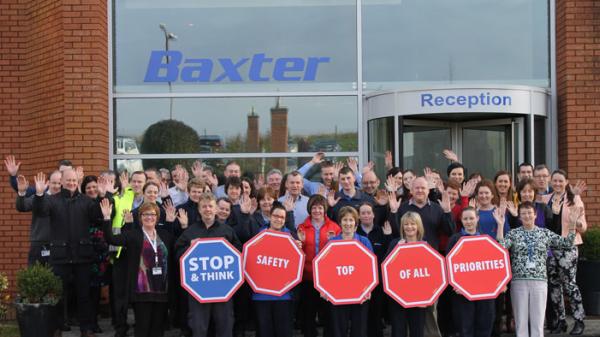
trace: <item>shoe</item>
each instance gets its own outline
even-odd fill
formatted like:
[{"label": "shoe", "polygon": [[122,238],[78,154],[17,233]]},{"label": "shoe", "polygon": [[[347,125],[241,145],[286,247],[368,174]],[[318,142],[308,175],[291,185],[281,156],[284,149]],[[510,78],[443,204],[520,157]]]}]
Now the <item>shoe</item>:
[{"label": "shoe", "polygon": [[103,330],[97,325],[95,325],[92,330],[95,334],[102,334],[103,332]]},{"label": "shoe", "polygon": [[556,327],[552,330],[551,330],[550,334],[560,334],[566,332],[567,328],[567,324],[566,321],[562,320],[561,320],[556,323]]},{"label": "shoe", "polygon": [[573,328],[570,332],[570,335],[582,335],[584,331],[585,327],[585,325],[583,321],[575,321],[575,324]]},{"label": "shoe", "polygon": [[93,333],[95,332],[89,331],[82,331],[81,333],[81,337],[95,337],[97,336]]},{"label": "shoe", "polygon": [[63,324],[60,328],[61,331],[63,332],[67,332],[71,331],[71,327],[67,324]]}]

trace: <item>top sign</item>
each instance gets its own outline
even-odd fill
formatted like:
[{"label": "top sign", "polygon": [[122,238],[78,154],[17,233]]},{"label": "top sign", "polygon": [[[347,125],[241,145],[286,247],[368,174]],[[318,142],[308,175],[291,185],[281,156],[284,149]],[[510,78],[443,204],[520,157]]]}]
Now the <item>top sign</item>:
[{"label": "top sign", "polygon": [[260,293],[277,296],[282,296],[296,285],[301,282],[304,266],[305,257],[303,251],[299,249],[296,244],[288,233],[264,230],[246,243],[243,250],[244,260],[243,259],[244,271],[247,282],[255,292]]},{"label": "top sign", "polygon": [[223,238],[209,238],[205,239],[197,239],[192,244],[180,258],[181,286],[192,296],[201,303],[225,302],[230,299],[243,282],[241,255],[228,241]]}]

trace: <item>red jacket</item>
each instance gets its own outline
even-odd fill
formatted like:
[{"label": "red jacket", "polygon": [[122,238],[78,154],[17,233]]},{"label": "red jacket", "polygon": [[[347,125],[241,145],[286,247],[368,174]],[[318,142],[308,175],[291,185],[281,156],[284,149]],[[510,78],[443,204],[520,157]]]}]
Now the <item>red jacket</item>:
[{"label": "red jacket", "polygon": [[[298,226],[297,230],[298,232],[303,231],[305,235],[305,240],[303,243],[302,247],[305,254],[305,260],[303,278],[306,281],[313,281],[313,260],[315,257],[315,246],[316,242],[315,237],[315,229],[312,224],[310,216],[302,223]],[[324,248],[330,237],[331,237],[341,234],[341,229],[338,224],[327,217],[325,217],[325,221],[319,231],[319,252]],[[327,236],[330,231],[334,235]]]},{"label": "red jacket", "polygon": [[[460,200],[460,204],[457,202],[451,211],[453,220],[456,225],[456,229],[455,233],[459,233],[462,228],[461,215],[463,209],[469,206],[469,198],[464,196],[459,196]],[[449,236],[444,233],[439,233],[439,251],[445,254],[447,245],[449,240]]]}]

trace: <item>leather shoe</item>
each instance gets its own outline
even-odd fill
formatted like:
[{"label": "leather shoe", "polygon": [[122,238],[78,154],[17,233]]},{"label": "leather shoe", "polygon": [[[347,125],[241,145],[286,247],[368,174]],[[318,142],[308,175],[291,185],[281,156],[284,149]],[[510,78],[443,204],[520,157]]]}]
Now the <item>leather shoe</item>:
[{"label": "leather shoe", "polygon": [[583,321],[575,321],[575,324],[573,328],[570,332],[570,335],[582,335],[584,331],[585,327],[585,325]]},{"label": "leather shoe", "polygon": [[60,326],[60,330],[63,332],[66,332],[71,331],[71,327],[67,324],[62,324],[64,325]]},{"label": "leather shoe", "polygon": [[566,332],[567,328],[567,324],[566,321],[562,320],[560,321],[558,321],[555,328],[549,333],[552,334],[560,334]]}]

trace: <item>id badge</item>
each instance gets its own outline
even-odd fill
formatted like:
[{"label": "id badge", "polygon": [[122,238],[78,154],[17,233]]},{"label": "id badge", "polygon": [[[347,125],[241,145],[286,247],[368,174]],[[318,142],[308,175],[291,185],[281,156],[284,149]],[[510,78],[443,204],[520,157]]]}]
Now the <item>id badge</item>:
[{"label": "id badge", "polygon": [[530,261],[529,260],[526,264],[526,268],[531,269],[535,269],[536,266],[534,262]]},{"label": "id badge", "polygon": [[50,250],[46,249],[42,250],[41,251],[41,256],[44,257],[49,257],[50,255]]},{"label": "id badge", "polygon": [[153,267],[152,270],[152,275],[162,275],[162,268],[160,267]]}]

